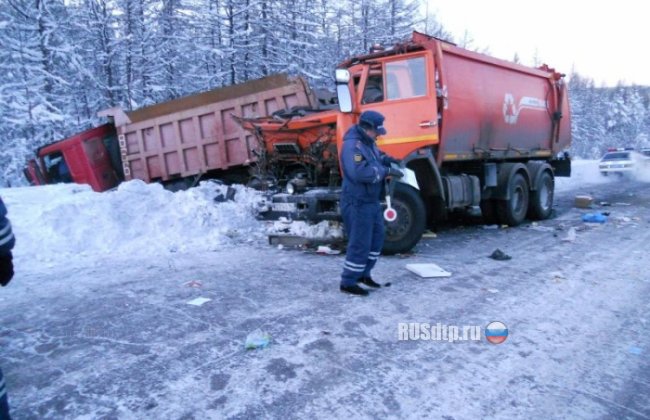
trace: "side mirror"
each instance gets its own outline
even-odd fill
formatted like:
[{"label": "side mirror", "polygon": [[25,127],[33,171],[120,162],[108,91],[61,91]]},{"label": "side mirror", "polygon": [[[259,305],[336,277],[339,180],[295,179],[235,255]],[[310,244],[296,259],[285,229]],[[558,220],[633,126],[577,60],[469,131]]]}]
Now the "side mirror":
[{"label": "side mirror", "polygon": [[337,84],[336,86],[337,90],[337,94],[339,107],[340,111],[344,113],[348,113],[352,111],[352,100],[349,88],[347,84]]},{"label": "side mirror", "polygon": [[350,80],[350,72],[346,69],[335,69],[335,76],[337,95],[339,107],[340,111],[344,113],[348,113],[352,111],[352,101],[351,94],[349,89],[348,84]]}]

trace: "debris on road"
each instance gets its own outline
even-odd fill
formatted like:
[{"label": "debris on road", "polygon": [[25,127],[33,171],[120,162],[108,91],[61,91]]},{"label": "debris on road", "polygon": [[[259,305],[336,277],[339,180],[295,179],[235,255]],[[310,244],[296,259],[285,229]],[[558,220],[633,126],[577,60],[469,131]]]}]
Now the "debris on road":
[{"label": "debris on road", "polygon": [[316,253],[318,254],[327,255],[337,255],[341,253],[341,251],[339,250],[335,250],[327,246],[322,245],[317,247]]},{"label": "debris on road", "polygon": [[529,227],[529,229],[541,232],[553,232],[557,229],[547,226],[542,226],[537,223],[538,222],[533,222]]},{"label": "debris on road", "polygon": [[201,282],[200,281],[192,280],[182,284],[187,287],[198,288],[202,288],[203,286]]},{"label": "debris on road", "polygon": [[555,283],[559,283],[566,279],[566,277],[560,272],[551,272],[553,273],[549,273],[553,276],[552,281]]},{"label": "debris on road", "polygon": [[574,202],[574,206],[578,208],[591,208],[592,205],[594,200],[592,196],[586,195],[577,195]]},{"label": "debris on road", "polygon": [[582,221],[586,223],[605,223],[607,220],[607,216],[606,216],[599,212],[594,212],[596,213],[587,213],[582,215]]},{"label": "debris on road", "polygon": [[628,352],[635,355],[641,355],[642,353],[642,349],[638,347],[634,346],[630,346],[628,349]]},{"label": "debris on road", "polygon": [[201,306],[207,302],[211,301],[213,299],[208,298],[200,297],[197,298],[187,302],[187,304],[195,306]]},{"label": "debris on road", "polygon": [[260,348],[266,348],[270,343],[270,335],[266,332],[261,331],[260,329],[257,329],[247,335],[245,343],[245,348],[248,350]]},{"label": "debris on road", "polygon": [[406,269],[423,278],[449,277],[453,274],[445,270],[436,264],[432,263],[425,263],[423,264],[407,264]]},{"label": "debris on road", "polygon": [[498,261],[503,261],[510,260],[512,257],[504,253],[504,252],[497,248],[497,249],[488,257]]},{"label": "debris on road", "polygon": [[563,242],[574,242],[576,239],[576,230],[574,227],[570,227],[567,233],[567,236],[563,238],[562,239]]}]

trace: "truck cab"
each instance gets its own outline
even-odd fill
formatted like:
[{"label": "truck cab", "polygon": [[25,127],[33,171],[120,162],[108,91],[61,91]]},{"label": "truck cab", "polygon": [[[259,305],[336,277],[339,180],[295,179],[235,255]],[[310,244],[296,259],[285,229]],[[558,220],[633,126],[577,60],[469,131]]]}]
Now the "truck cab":
[{"label": "truck cab", "polygon": [[432,77],[427,76],[435,73],[433,55],[428,49],[404,54],[382,56],[350,66],[348,70],[351,76],[351,89],[354,93],[355,111],[359,113],[371,109],[382,113],[386,118],[385,124],[388,134],[378,139],[377,143],[380,148],[390,155],[399,158],[404,158],[419,148],[436,145],[439,139],[438,130],[438,116],[436,92]]},{"label": "truck cab", "polygon": [[76,134],[68,138],[49,144],[38,149],[36,158],[29,161],[24,171],[25,176],[32,185],[38,185],[62,183],[68,183],[89,184],[94,191],[102,192],[115,187],[123,178],[120,171],[119,158],[116,140],[115,130],[111,123]]}]

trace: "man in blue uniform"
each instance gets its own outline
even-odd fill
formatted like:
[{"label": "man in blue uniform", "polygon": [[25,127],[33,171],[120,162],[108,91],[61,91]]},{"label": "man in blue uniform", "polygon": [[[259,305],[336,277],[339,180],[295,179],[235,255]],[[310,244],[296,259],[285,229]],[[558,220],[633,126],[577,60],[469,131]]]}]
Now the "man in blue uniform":
[{"label": "man in blue uniform", "polygon": [[[13,268],[12,255],[11,251],[15,243],[14,235],[13,235],[10,223],[6,216],[7,212],[5,205],[0,198],[0,286],[6,286],[12,278],[14,273]],[[0,420],[10,420],[8,401],[5,381],[0,368]]]},{"label": "man in blue uniform", "polygon": [[351,127],[345,135],[341,155],[341,162],[343,169],[343,184],[341,198],[341,210],[348,243],[345,262],[341,278],[340,291],[361,296],[368,296],[368,291],[357,284],[360,283],[373,288],[381,287],[371,277],[370,273],[378,258],[384,242],[384,224],[380,201],[385,177],[390,176],[402,178],[403,174],[399,169],[391,168],[389,164],[399,162],[380,151],[376,145],[376,137],[387,133],[383,125],[385,117],[377,111],[366,111],[361,114],[358,124]]}]

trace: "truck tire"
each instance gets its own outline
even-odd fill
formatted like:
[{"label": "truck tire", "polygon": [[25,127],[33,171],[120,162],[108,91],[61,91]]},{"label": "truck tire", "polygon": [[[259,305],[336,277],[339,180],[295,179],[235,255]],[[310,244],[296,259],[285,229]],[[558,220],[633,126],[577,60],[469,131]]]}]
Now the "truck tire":
[{"label": "truck tire", "polygon": [[529,218],[536,220],[541,220],[549,218],[552,212],[554,196],[554,179],[552,175],[549,171],[543,171],[536,182],[535,190],[531,192],[528,213]]},{"label": "truck tire", "polygon": [[384,254],[389,255],[408,252],[416,245],[421,238],[425,228],[426,220],[426,213],[424,203],[418,191],[413,188],[402,183],[397,183],[393,194],[392,203],[393,208],[397,211],[397,219],[393,222],[389,222],[385,221],[386,234],[383,249]]},{"label": "truck tire", "polygon": [[529,196],[529,186],[524,176],[520,173],[515,173],[510,179],[508,185],[508,200],[499,200],[498,207],[498,215],[501,223],[511,226],[517,226],[523,222],[526,216],[528,210]]}]

